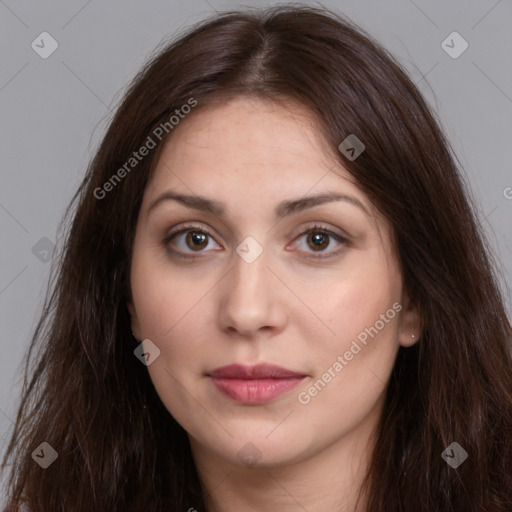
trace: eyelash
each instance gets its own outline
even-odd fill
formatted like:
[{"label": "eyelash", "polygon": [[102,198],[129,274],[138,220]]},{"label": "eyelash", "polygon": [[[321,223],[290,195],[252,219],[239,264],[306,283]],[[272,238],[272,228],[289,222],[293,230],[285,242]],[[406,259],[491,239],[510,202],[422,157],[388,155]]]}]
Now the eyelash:
[{"label": "eyelash", "polygon": [[[299,238],[308,234],[323,234],[333,238],[338,242],[342,244],[342,247],[336,250],[328,252],[328,256],[324,256],[323,253],[316,255],[308,256],[309,259],[318,260],[331,258],[339,255],[348,243],[347,239],[333,232],[326,227],[321,225],[314,225],[299,235]],[[207,228],[202,227],[195,225],[185,225],[180,229],[169,234],[163,241],[164,246],[168,247],[173,239],[178,235],[192,231],[198,232],[206,235],[211,238],[214,238]],[[168,249],[173,255],[186,260],[194,260],[199,258],[202,256],[193,256],[174,249]]]}]

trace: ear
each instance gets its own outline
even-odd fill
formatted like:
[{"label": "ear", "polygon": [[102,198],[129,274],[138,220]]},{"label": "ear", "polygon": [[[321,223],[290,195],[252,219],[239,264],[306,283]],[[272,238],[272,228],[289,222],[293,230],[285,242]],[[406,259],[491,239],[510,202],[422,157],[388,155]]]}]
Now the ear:
[{"label": "ear", "polygon": [[405,293],[404,294],[403,307],[401,315],[399,335],[399,344],[404,347],[410,347],[419,341],[422,335],[422,320],[418,309],[409,299]]},{"label": "ear", "polygon": [[138,341],[142,340],[142,336],[140,331],[140,327],[138,317],[134,306],[132,302],[127,300],[126,304],[131,318],[131,329],[134,336]]}]

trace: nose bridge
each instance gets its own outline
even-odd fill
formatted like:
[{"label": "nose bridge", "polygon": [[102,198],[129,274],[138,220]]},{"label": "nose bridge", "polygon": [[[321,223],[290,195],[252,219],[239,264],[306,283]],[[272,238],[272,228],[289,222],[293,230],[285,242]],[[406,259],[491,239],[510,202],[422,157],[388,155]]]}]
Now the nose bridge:
[{"label": "nose bridge", "polygon": [[260,244],[250,237],[247,238],[236,249],[236,254],[234,257],[234,266],[230,283],[230,296],[236,301],[237,300],[247,308],[252,308],[261,307],[269,298],[266,293],[269,288],[269,278],[273,277],[267,267],[269,263],[268,258],[268,252]]},{"label": "nose bridge", "polygon": [[226,284],[223,288],[223,296],[220,301],[220,313],[223,327],[227,329],[231,328],[246,334],[256,331],[262,327],[280,327],[286,316],[284,307],[279,298],[279,286],[274,275],[267,266],[271,265],[269,258],[269,252],[252,237],[248,237],[238,245],[234,254],[232,271],[226,277]]},{"label": "nose bridge", "polygon": [[237,247],[234,259],[233,280],[236,291],[248,292],[249,294],[253,294],[264,289],[269,277],[270,272],[267,267],[269,263],[268,258],[268,251],[264,250],[262,246],[253,239],[249,240],[246,239]]}]

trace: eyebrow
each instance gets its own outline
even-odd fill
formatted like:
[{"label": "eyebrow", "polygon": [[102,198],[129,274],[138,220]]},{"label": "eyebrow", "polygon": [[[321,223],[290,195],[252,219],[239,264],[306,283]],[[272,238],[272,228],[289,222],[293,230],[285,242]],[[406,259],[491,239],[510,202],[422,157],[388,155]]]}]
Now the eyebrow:
[{"label": "eyebrow", "polygon": [[[331,202],[342,201],[362,209],[368,215],[370,215],[367,210],[357,198],[349,195],[332,192],[309,196],[296,199],[283,201],[276,206],[275,211],[276,218],[280,219],[300,212],[316,206]],[[188,208],[212,214],[222,219],[226,219],[226,210],[224,204],[215,200],[203,196],[193,195],[189,195],[169,190],[157,197],[150,205],[147,212],[147,216],[158,206],[163,203],[171,200],[179,202]]]}]

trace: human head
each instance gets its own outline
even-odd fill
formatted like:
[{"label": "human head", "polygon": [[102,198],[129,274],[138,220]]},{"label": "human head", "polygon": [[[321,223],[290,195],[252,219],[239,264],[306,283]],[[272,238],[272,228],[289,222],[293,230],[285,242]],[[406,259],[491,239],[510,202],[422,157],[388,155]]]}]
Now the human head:
[{"label": "human head", "polygon": [[[401,271],[389,226],[339,163],[338,155],[327,150],[312,114],[297,105],[257,100],[243,95],[186,118],[164,147],[142,200],[133,247],[130,279],[132,298],[129,304],[134,335],[144,342],[146,353],[155,345],[160,352],[147,367],[153,383],[165,407],[189,434],[196,464],[216,467],[214,474],[235,472],[242,477],[247,456],[251,461],[250,476],[294,464],[321,466],[317,454],[329,453],[332,460],[343,459],[351,481],[364,464],[385,398],[385,391],[399,347],[414,345],[420,331],[418,315],[403,293]],[[253,380],[248,389],[218,392],[211,376],[215,369],[235,363],[245,365],[275,364],[305,376],[298,387],[277,398],[257,391]],[[344,200],[320,204],[318,197],[336,194]],[[314,209],[300,209],[301,201],[313,201],[319,201]],[[189,209],[168,197],[171,190],[184,203],[198,208]],[[210,233],[199,241],[188,238],[196,231]],[[308,232],[323,238],[307,241]]]},{"label": "human head", "polygon": [[[479,434],[484,396],[489,397],[489,381],[505,382],[503,365],[508,324],[482,241],[447,141],[416,87],[384,49],[350,23],[311,8],[278,8],[260,15],[244,13],[222,15],[202,25],[158,54],[139,74],[116,113],[77,196],[79,200],[63,262],[55,320],[51,332],[54,343],[47,348],[47,364],[41,374],[53,375],[46,390],[62,397],[58,404],[48,404],[33,436],[52,433],[68,455],[80,444],[90,479],[108,490],[112,482],[98,478],[92,463],[108,453],[103,470],[112,473],[115,486],[135,484],[142,498],[149,496],[153,485],[163,493],[185,496],[181,489],[194,481],[194,470],[185,443],[185,433],[160,404],[146,369],[133,355],[129,314],[131,258],[137,220],[144,193],[166,144],[159,144],[140,160],[133,156],[163,124],[174,124],[170,117],[191,99],[198,102],[191,115],[200,116],[213,101],[225,102],[242,94],[268,101],[292,99],[315,114],[322,139],[389,226],[406,296],[421,315],[421,342],[400,350],[390,379],[372,467],[374,493],[369,511],[386,502],[414,504],[418,493],[435,504],[435,489],[452,485],[452,497],[438,503],[469,503],[478,486],[461,485],[438,454],[453,440],[484,450]],[[364,142],[365,151],[354,160],[347,159],[337,148],[352,133]],[[391,485],[376,485],[377,474],[389,470],[402,478],[406,489],[394,492]],[[158,475],[154,483],[141,487],[136,467],[152,467]],[[164,492],[166,482],[177,460],[185,460],[185,472]],[[463,482],[470,482],[475,469],[470,460],[458,470]],[[113,402],[120,417],[132,417],[131,425],[111,421]],[[91,410],[90,396],[101,397],[94,405],[100,413],[84,420],[83,413]],[[116,172],[120,180],[104,196],[100,191]],[[157,450],[141,439],[141,432],[153,432]],[[87,442],[89,429],[113,436]],[[67,476],[78,471],[63,463],[54,469]],[[134,163],[122,178],[118,172],[133,157]],[[123,454],[120,465],[114,463],[113,446]],[[52,431],[49,427],[51,415],[62,419]],[[436,474],[437,488],[428,482],[431,474]],[[169,128],[169,142],[180,127]],[[58,388],[66,376],[66,395]],[[76,344],[76,352],[67,350],[71,339]],[[175,432],[171,441],[165,434],[166,429]],[[56,485],[41,478],[40,485]],[[71,422],[72,433],[63,434]],[[446,409],[453,413],[447,421]],[[498,444],[490,451],[499,453]]]}]

